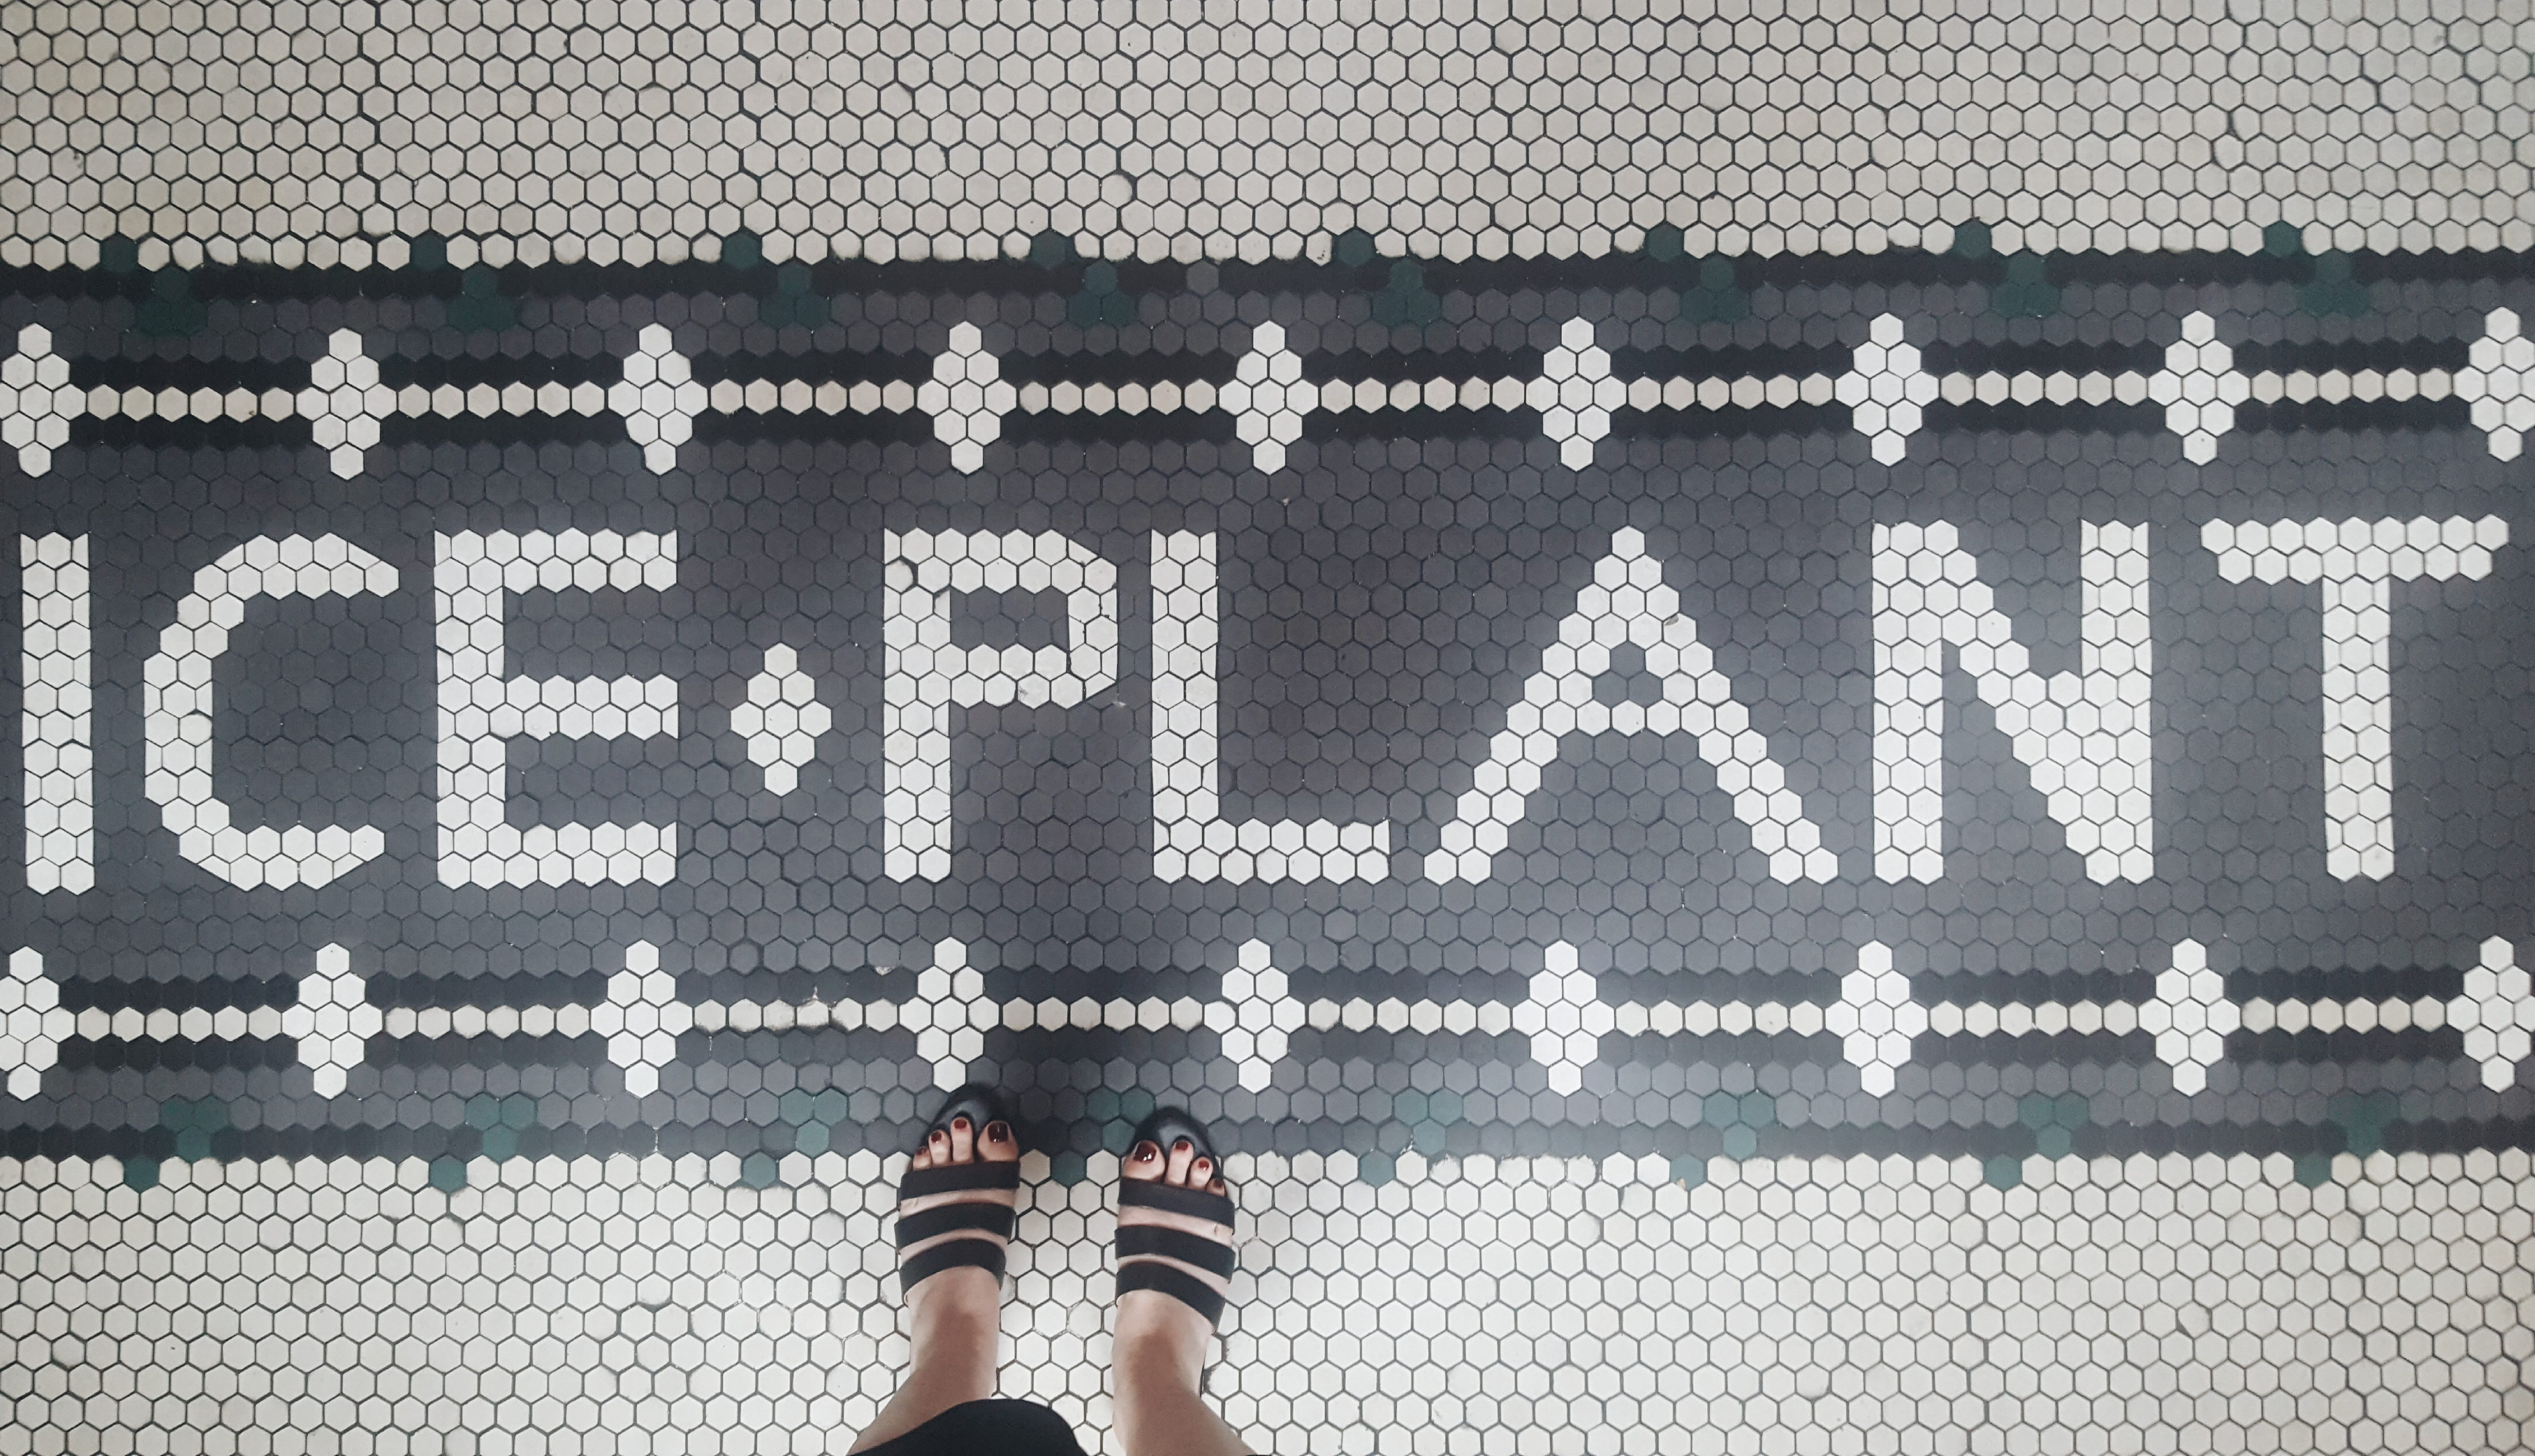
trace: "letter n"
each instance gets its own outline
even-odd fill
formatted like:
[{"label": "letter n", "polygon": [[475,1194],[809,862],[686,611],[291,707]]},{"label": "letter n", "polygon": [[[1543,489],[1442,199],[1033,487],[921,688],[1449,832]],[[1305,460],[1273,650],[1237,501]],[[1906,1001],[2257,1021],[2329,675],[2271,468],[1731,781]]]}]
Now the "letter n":
[{"label": "letter n", "polygon": [[1876,863],[1882,879],[1929,880],[1943,876],[1945,649],[1950,645],[2068,838],[2096,882],[2147,879],[2154,873],[2149,716],[2152,663],[2149,634],[2148,529],[2145,525],[2084,523],[2081,528],[2080,666],[2076,672],[2038,675],[1950,522],[1877,525],[1873,538],[1876,724],[1874,781]]}]

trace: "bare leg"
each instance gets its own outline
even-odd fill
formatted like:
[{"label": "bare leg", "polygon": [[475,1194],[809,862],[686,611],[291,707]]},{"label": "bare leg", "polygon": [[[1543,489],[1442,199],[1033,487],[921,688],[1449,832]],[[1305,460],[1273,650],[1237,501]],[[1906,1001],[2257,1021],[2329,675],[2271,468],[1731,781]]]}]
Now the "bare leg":
[{"label": "bare leg", "polygon": [[[1215,1331],[1194,1307],[1155,1290],[1132,1290],[1119,1297],[1113,1352],[1113,1410],[1121,1442],[1127,1456],[1243,1456],[1247,1445],[1201,1396],[1201,1379]],[[1210,1161],[1196,1156],[1185,1141],[1166,1153],[1143,1142],[1129,1153],[1123,1176],[1221,1193],[1227,1189]],[[1126,1207],[1119,1212],[1121,1224],[1153,1223],[1220,1241],[1224,1230],[1205,1220],[1156,1209]],[[1166,1260],[1223,1293],[1226,1282],[1212,1274]]]},{"label": "bare leg", "polygon": [[[910,1365],[896,1394],[849,1450],[860,1452],[917,1427],[956,1405],[991,1397],[995,1391],[1001,1282],[983,1268],[958,1267],[939,1272],[917,1284],[906,1296],[911,1346]],[[1020,1152],[1010,1126],[993,1122],[978,1138],[963,1116],[946,1131],[936,1130],[911,1163],[915,1170],[975,1162],[1014,1162]],[[899,1208],[902,1215],[963,1201],[1013,1203],[1015,1195],[1002,1189],[974,1189],[906,1200]],[[991,1237],[970,1233],[941,1236],[901,1250],[902,1258],[956,1237]]]}]

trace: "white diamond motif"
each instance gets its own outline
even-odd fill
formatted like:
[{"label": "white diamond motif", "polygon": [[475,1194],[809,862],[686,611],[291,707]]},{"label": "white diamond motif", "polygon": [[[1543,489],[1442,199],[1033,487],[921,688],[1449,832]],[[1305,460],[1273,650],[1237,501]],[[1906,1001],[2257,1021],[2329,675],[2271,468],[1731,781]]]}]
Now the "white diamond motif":
[{"label": "white diamond motif", "polygon": [[384,1029],[383,1010],[367,1001],[365,979],[354,972],[346,947],[331,943],[318,950],[315,969],[300,980],[298,1004],[284,1010],[280,1021],[283,1033],[298,1040],[298,1060],[313,1069],[313,1089],[319,1096],[336,1096],[345,1091],[348,1069],[364,1061],[368,1039]]},{"label": "white diamond motif", "polygon": [[589,1029],[606,1039],[608,1060],[622,1069],[627,1092],[639,1098],[658,1090],[659,1070],[675,1058],[677,1037],[695,1025],[694,1007],[678,999],[675,975],[661,967],[657,946],[638,940],[627,946],[624,969],[609,977],[607,1002],[590,1008]]},{"label": "white diamond motif", "polygon": [[815,756],[818,739],[833,726],[832,711],[817,698],[815,679],[800,669],[796,649],[785,643],[768,648],[761,671],[750,680],[747,700],[731,712],[731,728],[746,740],[749,758],[762,767],[767,790],[787,795],[798,786],[798,769]]},{"label": "white diamond motif", "polygon": [[2497,1091],[2508,1089],[2515,1082],[2515,1065],[2535,1050],[2535,984],[2530,984],[2529,972],[2515,963],[2511,941],[2495,936],[2482,943],[2480,963],[2465,973],[2461,997],[2448,1005],[2447,1020],[2462,1031],[2465,1055],[2480,1064],[2484,1086]]},{"label": "white diamond motif", "polygon": [[1610,432],[1612,412],[1629,401],[1628,383],[1613,377],[1611,355],[1596,343],[1593,325],[1579,317],[1563,325],[1560,344],[1545,354],[1542,376],[1529,385],[1527,401],[1542,414],[1544,435],[1559,443],[1562,462],[1571,469],[1580,469],[1592,463],[1595,444]]},{"label": "white diamond motif", "polygon": [[398,410],[397,391],[382,384],[377,364],[364,353],[360,333],[345,328],[330,334],[328,353],[311,364],[311,386],[298,392],[294,400],[296,412],[309,420],[313,441],[328,452],[329,465],[337,476],[349,479],[361,473],[365,451],[379,443],[381,418]]},{"label": "white diamond motif", "polygon": [[1260,470],[1272,472],[1285,466],[1287,447],[1300,439],[1305,414],[1321,405],[1321,388],[1304,382],[1301,356],[1289,348],[1283,329],[1274,323],[1263,323],[1252,331],[1252,348],[1240,359],[1234,379],[1222,386],[1217,395],[1220,406],[1236,416],[1236,436],[1251,446],[1253,462]]},{"label": "white diamond motif", "polygon": [[2522,334],[2520,318],[2512,309],[2495,309],[2486,316],[2485,334],[2469,346],[2467,367],[2455,373],[2453,387],[2456,395],[2469,400],[2473,426],[2485,432],[2492,456],[2505,461],[2521,455],[2524,432],[2535,428],[2535,342]]},{"label": "white diamond motif", "polygon": [[1018,406],[1017,387],[1001,378],[999,360],[985,349],[982,333],[975,324],[962,323],[950,330],[947,350],[935,358],[932,378],[920,387],[917,396],[918,407],[933,416],[936,437],[951,446],[953,467],[963,472],[978,470],[984,462],[984,447],[1000,438],[1002,415]]},{"label": "white diamond motif", "polygon": [[2252,395],[2251,382],[2234,368],[2231,348],[2216,338],[2211,315],[2195,311],[2183,318],[2180,337],[2166,349],[2164,368],[2149,378],[2148,396],[2166,406],[2167,427],[2182,437],[2184,457],[2198,464],[2215,458],[2219,439],[2235,426],[2234,406]]},{"label": "white diamond motif", "polygon": [[1545,968],[1530,978],[1528,1000],[1513,1008],[1512,1028],[1528,1036],[1533,1059],[1546,1069],[1549,1090],[1563,1095],[1580,1091],[1583,1069],[1597,1059],[1600,1036],[1614,1029],[1618,1019],[1612,1006],[1600,1001],[1594,976],[1581,967],[1575,945],[1560,940],[1547,947]]},{"label": "white diamond motif", "polygon": [[21,1100],[32,1098],[40,1091],[43,1072],[57,1062],[58,1043],[76,1032],[76,1016],[59,1004],[58,985],[45,973],[40,953],[29,947],[11,952],[6,979],[0,979],[0,1068],[5,1068],[8,1095]]},{"label": "white diamond motif", "polygon": [[1928,1009],[1913,1001],[1907,975],[1896,968],[1889,947],[1871,940],[1859,947],[1857,968],[1841,978],[1840,1001],[1824,1009],[1824,1029],[1841,1037],[1843,1058],[1859,1068],[1860,1088],[1871,1095],[1885,1095],[1893,1090],[1897,1068],[1909,1061],[1915,1036],[1928,1030]]},{"label": "white diamond motif", "polygon": [[1836,399],[1850,406],[1853,426],[1868,437],[1873,457],[1884,464],[1896,463],[1906,456],[1907,439],[1923,425],[1925,406],[1937,399],[1942,381],[1923,370],[1921,351],[1906,341],[1901,318],[1889,313],[1878,316],[1871,324],[1869,338],[1854,349],[1850,370],[1838,378],[1835,389]]},{"label": "white diamond motif", "polygon": [[672,333],[664,326],[650,325],[640,331],[637,350],[624,361],[622,378],[608,388],[607,406],[625,419],[629,437],[643,450],[647,466],[654,473],[664,473],[675,466],[678,447],[693,437],[693,417],[710,406],[710,390],[693,378],[690,362],[674,348]]},{"label": "white diamond motif", "polygon": [[2138,1025],[2153,1035],[2158,1058],[2172,1068],[2172,1084],[2179,1093],[2195,1094],[2206,1088],[2207,1069],[2222,1060],[2225,1036],[2243,1025],[2240,1007],[2227,997],[2224,977],[2209,966],[2205,949],[2197,940],[2183,940],[2173,949],[2170,968],[2156,977],[2154,1000],[2139,1006]]},{"label": "white diamond motif", "polygon": [[31,324],[19,333],[18,351],[0,363],[0,443],[17,450],[21,470],[31,476],[48,472],[53,451],[67,444],[70,420],[85,411],[86,393],[70,383],[68,362],[53,352],[50,331]]}]

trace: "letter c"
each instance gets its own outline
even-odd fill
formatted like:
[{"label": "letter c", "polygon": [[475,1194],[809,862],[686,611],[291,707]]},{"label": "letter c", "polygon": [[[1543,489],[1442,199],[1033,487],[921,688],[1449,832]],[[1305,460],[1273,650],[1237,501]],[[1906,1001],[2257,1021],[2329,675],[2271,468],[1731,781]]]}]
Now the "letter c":
[{"label": "letter c", "polygon": [[254,538],[232,549],[199,573],[145,670],[146,791],[185,856],[241,887],[324,885],[384,851],[384,835],[374,826],[233,828],[228,805],[216,796],[214,784],[214,664],[228,648],[230,633],[244,622],[247,602],[260,596],[391,595],[399,586],[398,572],[362,549],[332,535]]}]

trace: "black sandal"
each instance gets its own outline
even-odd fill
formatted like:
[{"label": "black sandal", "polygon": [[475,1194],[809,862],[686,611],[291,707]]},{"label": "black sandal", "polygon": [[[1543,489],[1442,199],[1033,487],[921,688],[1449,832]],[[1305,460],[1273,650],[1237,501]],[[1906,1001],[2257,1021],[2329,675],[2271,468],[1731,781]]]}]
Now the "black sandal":
[{"label": "black sandal", "polygon": [[[1012,1203],[964,1200],[897,1218],[896,1244],[899,1249],[951,1233],[987,1234],[1009,1241],[1015,1234],[1018,1198]],[[897,1187],[900,1205],[913,1198],[977,1189],[1019,1190],[1020,1161],[989,1162],[981,1156],[966,1164],[906,1172]],[[1000,1280],[1006,1271],[1007,1246],[990,1239],[972,1237],[947,1240],[900,1263],[901,1292],[944,1270],[961,1267],[984,1267]],[[947,1131],[953,1122],[963,1117],[969,1121],[973,1138],[982,1143],[988,1125],[1011,1121],[997,1090],[974,1082],[952,1093],[930,1122],[928,1131]]]},{"label": "black sandal", "polygon": [[[1166,1226],[1122,1224],[1117,1228],[1118,1294],[1144,1289],[1167,1295],[1196,1309],[1212,1324],[1218,1320],[1226,1300],[1202,1280],[1160,1259],[1171,1259],[1229,1280],[1236,1267],[1236,1254],[1230,1241],[1235,1231],[1236,1206],[1227,1195],[1121,1176],[1118,1201],[1121,1209],[1134,1206],[1180,1214],[1220,1225],[1226,1237],[1219,1241]],[[1206,1127],[1179,1109],[1158,1109],[1137,1128],[1132,1144],[1150,1142],[1166,1160],[1177,1142],[1185,1140],[1222,1176],[1222,1160],[1212,1149]]]}]

